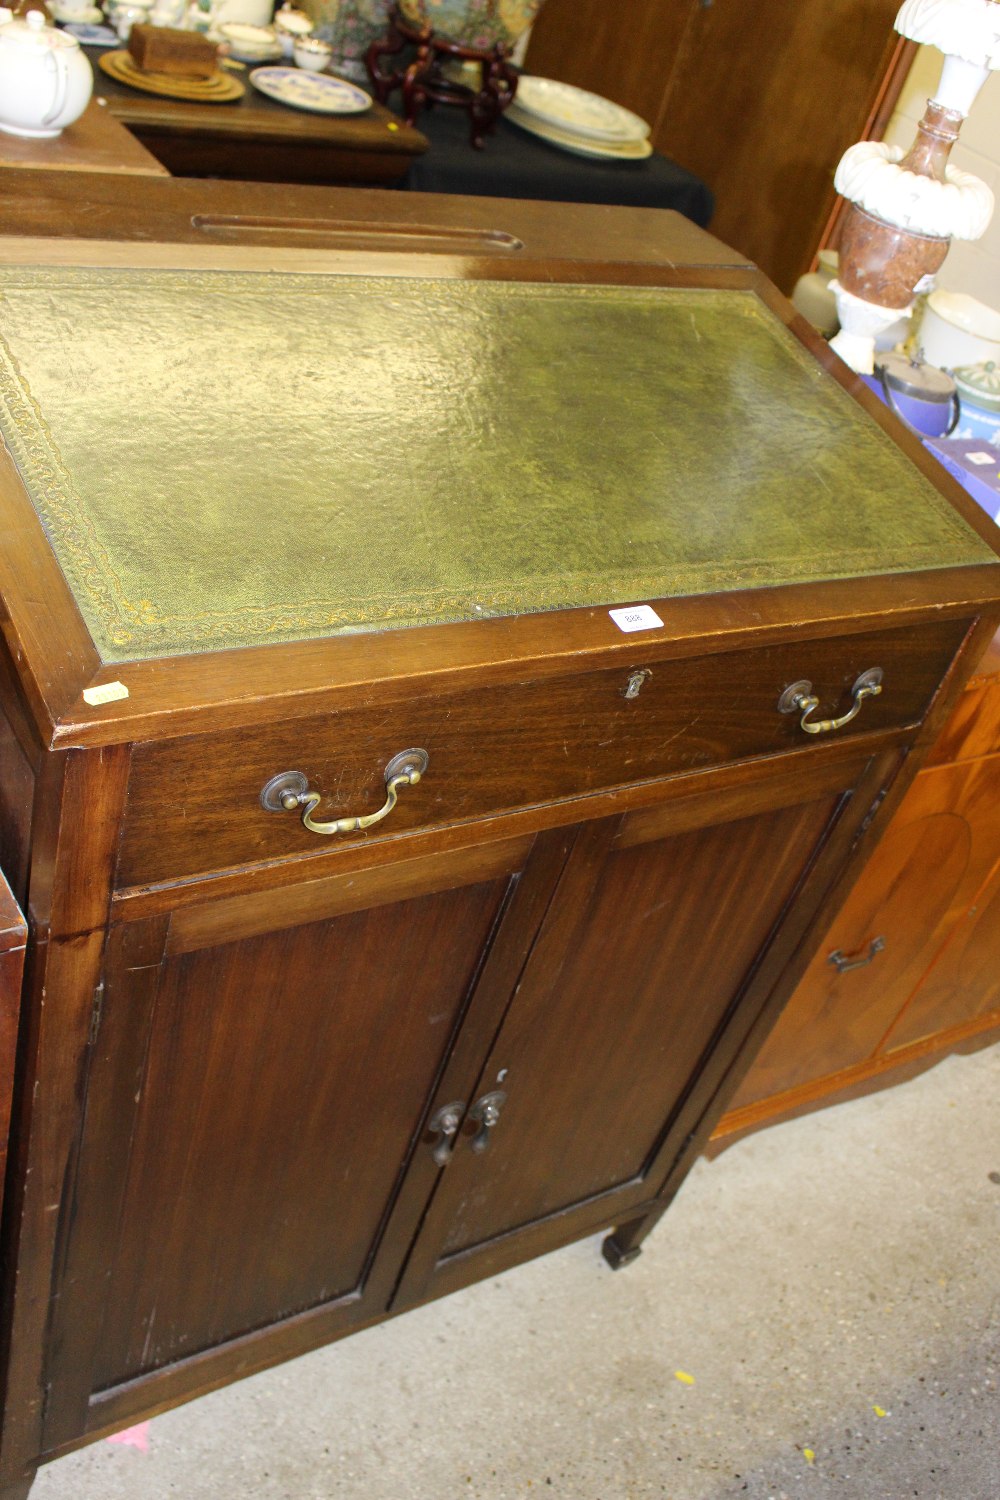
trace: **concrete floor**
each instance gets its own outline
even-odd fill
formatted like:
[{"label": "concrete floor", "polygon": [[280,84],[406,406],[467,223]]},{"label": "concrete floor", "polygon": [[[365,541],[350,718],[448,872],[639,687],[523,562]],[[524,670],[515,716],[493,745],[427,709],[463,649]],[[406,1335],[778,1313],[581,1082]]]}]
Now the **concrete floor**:
[{"label": "concrete floor", "polygon": [[698,1167],[636,1264],[612,1275],[591,1240],[159,1418],[125,1444],[102,1442],[41,1471],[31,1500],[441,1500],[506,1500],[535,1495],[570,1500],[801,1500],[1000,1500],[1000,1047],[950,1060],[911,1084],[763,1132]]}]

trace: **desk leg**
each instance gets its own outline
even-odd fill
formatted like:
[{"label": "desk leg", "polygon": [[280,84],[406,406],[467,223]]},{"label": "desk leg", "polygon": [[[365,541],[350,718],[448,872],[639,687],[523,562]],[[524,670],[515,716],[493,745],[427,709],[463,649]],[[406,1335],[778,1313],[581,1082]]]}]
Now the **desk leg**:
[{"label": "desk leg", "polygon": [[602,1254],[613,1270],[624,1269],[641,1255],[641,1243],[659,1221],[668,1206],[664,1204],[650,1211],[641,1218],[618,1225],[602,1244]]}]

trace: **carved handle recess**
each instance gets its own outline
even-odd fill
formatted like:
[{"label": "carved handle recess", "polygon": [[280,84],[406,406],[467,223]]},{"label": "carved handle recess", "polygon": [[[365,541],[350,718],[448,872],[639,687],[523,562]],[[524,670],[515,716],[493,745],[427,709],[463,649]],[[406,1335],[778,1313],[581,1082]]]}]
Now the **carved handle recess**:
[{"label": "carved handle recess", "polygon": [[876,667],[863,672],[856,680],[852,689],[853,704],[850,710],[839,718],[814,721],[809,718],[819,705],[819,698],[813,695],[811,681],[801,680],[786,688],[779,699],[778,708],[781,713],[801,713],[800,726],[806,733],[815,735],[838,730],[850,723],[859,713],[865,699],[880,695],[882,691],[883,672],[881,668]]},{"label": "carved handle recess", "polygon": [[876,956],[885,949],[886,943],[884,936],[878,936],[871,940],[866,951],[862,956],[848,955],[839,949],[833,951],[828,955],[827,962],[835,968],[841,974],[867,966],[872,963]]},{"label": "carved handle recess", "polygon": [[307,829],[318,835],[330,835],[364,830],[383,820],[396,807],[399,787],[418,783],[428,766],[429,758],[424,749],[411,749],[395,755],[385,767],[384,775],[386,790],[385,803],[376,811],[368,815],[345,816],[326,821],[313,819],[312,814],[322,797],[319,792],[309,790],[306,777],[300,772],[285,772],[271,778],[262,790],[260,798],[261,804],[268,811],[295,811],[302,808],[302,822]]}]

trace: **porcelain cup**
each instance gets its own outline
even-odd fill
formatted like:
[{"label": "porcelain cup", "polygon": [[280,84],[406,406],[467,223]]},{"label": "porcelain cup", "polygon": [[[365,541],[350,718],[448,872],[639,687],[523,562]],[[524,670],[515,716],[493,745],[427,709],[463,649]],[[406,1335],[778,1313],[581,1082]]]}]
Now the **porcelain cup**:
[{"label": "porcelain cup", "polygon": [[293,56],[296,65],[304,70],[318,72],[325,70],[332,60],[333,50],[331,44],[316,37],[307,36],[295,41],[293,48]]},{"label": "porcelain cup", "polygon": [[286,59],[292,59],[295,43],[310,35],[313,29],[313,24],[310,18],[304,13],[286,5],[274,15],[273,24]]}]

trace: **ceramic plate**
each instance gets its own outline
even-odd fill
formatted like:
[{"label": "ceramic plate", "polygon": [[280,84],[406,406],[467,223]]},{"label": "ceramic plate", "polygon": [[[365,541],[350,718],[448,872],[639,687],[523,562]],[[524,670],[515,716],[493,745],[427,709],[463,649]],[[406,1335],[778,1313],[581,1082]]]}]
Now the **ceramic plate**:
[{"label": "ceramic plate", "polygon": [[550,144],[577,155],[609,161],[639,161],[647,159],[654,152],[651,143],[646,139],[609,143],[583,138],[549,125],[527,114],[519,113],[515,102],[502,116],[513,124]]},{"label": "ceramic plate", "polygon": [[650,126],[638,116],[607,99],[559,81],[529,75],[519,78],[515,98],[520,110],[547,124],[570,134],[608,143],[645,140],[649,134]]},{"label": "ceramic plate", "polygon": [[335,115],[351,115],[363,112],[371,107],[372,98],[357,86],[328,74],[312,73],[297,68],[281,67],[256,68],[250,75],[250,81],[259,91],[281,103],[304,110]]}]

